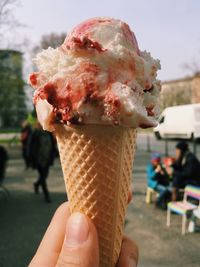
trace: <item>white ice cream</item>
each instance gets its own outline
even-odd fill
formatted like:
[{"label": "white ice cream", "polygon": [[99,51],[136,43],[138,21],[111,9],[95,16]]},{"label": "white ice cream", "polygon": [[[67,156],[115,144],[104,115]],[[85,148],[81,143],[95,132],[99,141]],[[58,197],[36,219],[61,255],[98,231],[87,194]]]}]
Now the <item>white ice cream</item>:
[{"label": "white ice cream", "polygon": [[138,47],[136,39],[127,24],[118,20],[106,18],[96,18],[87,21],[77,26],[67,37],[62,46],[56,49],[48,48],[37,55],[34,61],[38,68],[39,72],[30,75],[30,83],[36,89],[34,99],[39,120],[44,129],[52,131],[55,123],[59,122],[68,124],[71,123],[113,124],[136,128],[137,127],[148,127],[156,125],[156,118],[158,114],[158,98],[160,90],[160,82],[156,79],[157,71],[160,67],[159,61],[152,58],[150,54],[145,51],[141,52]]}]

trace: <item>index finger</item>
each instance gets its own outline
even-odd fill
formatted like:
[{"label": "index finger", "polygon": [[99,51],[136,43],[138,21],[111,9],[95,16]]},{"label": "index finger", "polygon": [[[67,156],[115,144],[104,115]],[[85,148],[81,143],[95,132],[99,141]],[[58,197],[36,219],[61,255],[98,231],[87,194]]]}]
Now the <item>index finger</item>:
[{"label": "index finger", "polygon": [[137,245],[131,240],[128,237],[124,236],[122,243],[121,250],[118,262],[117,267],[131,267],[129,266],[135,267],[137,266],[139,254]]}]

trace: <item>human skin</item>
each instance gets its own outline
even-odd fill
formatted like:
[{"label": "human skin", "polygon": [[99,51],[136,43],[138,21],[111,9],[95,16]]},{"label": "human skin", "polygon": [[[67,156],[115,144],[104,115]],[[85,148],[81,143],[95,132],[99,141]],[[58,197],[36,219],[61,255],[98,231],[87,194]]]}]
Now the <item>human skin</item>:
[{"label": "human skin", "polygon": [[[88,217],[80,213],[76,213],[70,214],[69,203],[66,202],[57,209],[36,253],[28,267],[99,267],[99,253],[97,232],[93,223]],[[136,244],[127,237],[124,236],[121,249],[119,260],[116,267],[133,267],[137,266],[138,258],[138,249]],[[131,202],[131,195],[129,194],[128,202]]]}]

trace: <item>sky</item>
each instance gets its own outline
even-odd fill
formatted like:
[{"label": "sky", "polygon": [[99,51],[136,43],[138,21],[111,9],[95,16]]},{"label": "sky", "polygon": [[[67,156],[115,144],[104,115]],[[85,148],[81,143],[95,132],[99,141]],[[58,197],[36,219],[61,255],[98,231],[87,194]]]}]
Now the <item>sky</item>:
[{"label": "sky", "polygon": [[74,26],[88,18],[99,16],[107,16],[120,19],[128,23],[136,36],[140,49],[149,51],[154,58],[160,59],[162,68],[157,77],[162,80],[169,80],[178,79],[190,74],[189,70],[183,67],[184,64],[191,64],[200,61],[200,1],[198,0],[111,0],[103,0],[99,1],[89,0],[20,0],[21,4],[14,11],[15,17],[22,23],[27,26],[18,30],[19,33],[18,38],[26,37],[33,46],[38,44],[42,35],[54,32],[59,33],[64,32],[69,33]]}]

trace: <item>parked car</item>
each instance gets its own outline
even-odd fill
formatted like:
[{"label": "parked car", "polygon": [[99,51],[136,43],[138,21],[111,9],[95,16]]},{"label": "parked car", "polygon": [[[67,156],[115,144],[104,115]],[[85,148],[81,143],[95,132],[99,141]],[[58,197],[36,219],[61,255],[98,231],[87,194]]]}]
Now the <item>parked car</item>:
[{"label": "parked car", "polygon": [[157,127],[154,128],[154,133],[157,138],[157,139],[168,138],[192,139],[195,138],[195,139],[200,138],[200,104],[191,104],[187,105],[184,105],[169,107],[164,110],[159,118]]}]

